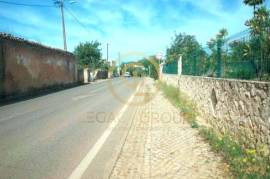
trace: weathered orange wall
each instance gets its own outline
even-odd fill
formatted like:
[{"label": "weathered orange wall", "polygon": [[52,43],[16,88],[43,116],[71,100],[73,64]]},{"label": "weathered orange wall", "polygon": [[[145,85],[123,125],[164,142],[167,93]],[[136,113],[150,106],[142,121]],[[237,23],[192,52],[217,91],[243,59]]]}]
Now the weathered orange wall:
[{"label": "weathered orange wall", "polygon": [[46,88],[51,86],[72,84],[77,82],[77,72],[75,58],[72,53],[69,53],[61,50],[55,49],[31,42],[26,41],[22,39],[16,39],[9,36],[1,36],[0,34],[0,39],[2,46],[4,65],[4,80],[3,84],[5,96],[28,92],[34,89],[39,89]]}]

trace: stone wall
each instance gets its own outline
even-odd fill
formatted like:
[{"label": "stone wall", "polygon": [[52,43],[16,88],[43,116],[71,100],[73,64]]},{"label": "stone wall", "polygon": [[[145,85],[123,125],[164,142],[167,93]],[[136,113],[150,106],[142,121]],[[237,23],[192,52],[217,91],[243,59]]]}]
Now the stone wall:
[{"label": "stone wall", "polygon": [[0,80],[2,91],[2,96],[11,96],[31,92],[31,90],[40,89],[58,85],[68,85],[77,82],[77,71],[75,59],[72,53],[67,52],[57,49],[52,48],[18,38],[15,38],[9,35],[4,34],[0,34],[0,76]]},{"label": "stone wall", "polygon": [[203,77],[168,75],[163,74],[162,80],[168,84],[178,87],[181,91],[185,93],[196,103],[201,114],[208,124],[209,124],[214,128],[222,133],[227,133],[231,135],[239,141],[250,147],[260,148],[263,146],[267,146],[270,150],[270,83],[264,82],[246,81],[236,80],[220,79]]}]

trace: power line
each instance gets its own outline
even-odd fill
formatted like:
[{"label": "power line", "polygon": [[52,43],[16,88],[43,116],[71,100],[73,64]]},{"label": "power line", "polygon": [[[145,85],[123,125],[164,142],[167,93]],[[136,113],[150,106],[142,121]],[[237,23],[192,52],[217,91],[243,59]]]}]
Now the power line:
[{"label": "power line", "polygon": [[19,6],[34,7],[56,7],[52,5],[48,5],[42,4],[44,5],[40,4],[32,4],[18,3],[14,2],[4,1],[0,0],[0,3],[4,4],[13,5]]},{"label": "power line", "polygon": [[227,37],[225,41],[228,42],[230,42],[238,39],[242,39],[246,37],[249,37],[250,35],[250,29],[246,29],[246,30],[236,33],[228,37]]},{"label": "power line", "polygon": [[82,23],[81,22],[70,10],[64,7],[69,14],[76,20],[79,25],[81,25],[81,27],[82,27],[90,34],[91,34],[87,27]]}]

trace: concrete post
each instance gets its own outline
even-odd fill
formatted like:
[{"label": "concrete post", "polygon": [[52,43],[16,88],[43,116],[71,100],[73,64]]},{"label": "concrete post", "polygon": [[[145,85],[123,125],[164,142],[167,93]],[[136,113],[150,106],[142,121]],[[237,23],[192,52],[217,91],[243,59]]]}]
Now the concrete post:
[{"label": "concrete post", "polygon": [[159,66],[159,77],[161,81],[162,79],[163,71],[163,67],[164,63],[162,62]]},{"label": "concrete post", "polygon": [[179,76],[182,75],[182,55],[179,55],[178,64],[178,74]]},{"label": "concrete post", "polygon": [[89,81],[89,77],[88,68],[84,68],[83,72],[84,78],[84,83],[88,83]]}]

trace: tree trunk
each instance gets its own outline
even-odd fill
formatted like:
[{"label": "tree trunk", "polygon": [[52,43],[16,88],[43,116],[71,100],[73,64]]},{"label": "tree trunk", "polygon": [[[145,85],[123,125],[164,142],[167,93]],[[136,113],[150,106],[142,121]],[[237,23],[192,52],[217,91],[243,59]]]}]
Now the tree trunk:
[{"label": "tree trunk", "polygon": [[256,5],[254,5],[253,8],[253,16],[255,17]]}]

